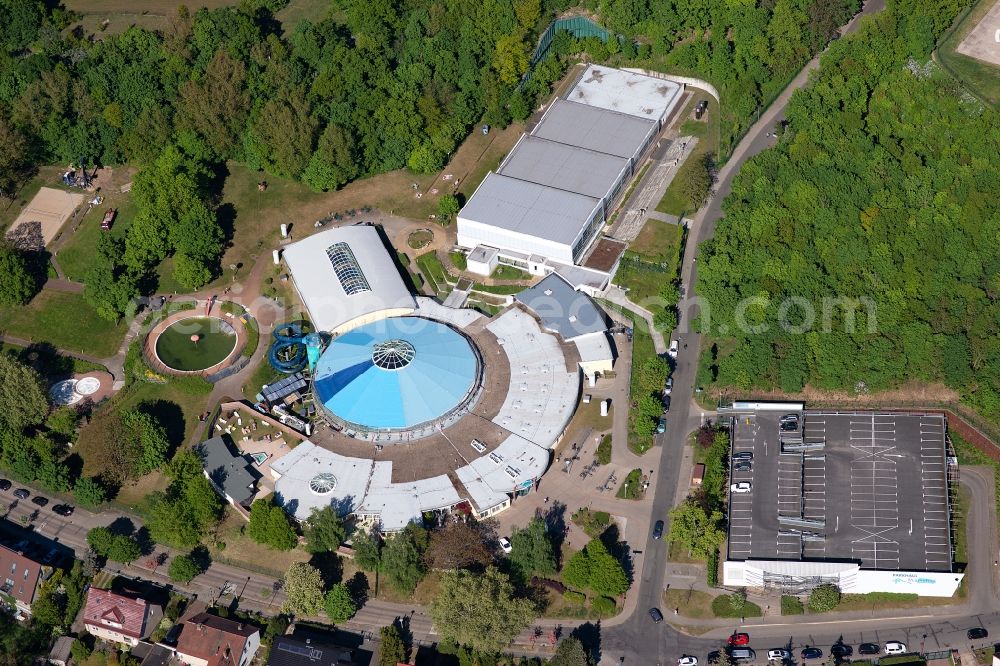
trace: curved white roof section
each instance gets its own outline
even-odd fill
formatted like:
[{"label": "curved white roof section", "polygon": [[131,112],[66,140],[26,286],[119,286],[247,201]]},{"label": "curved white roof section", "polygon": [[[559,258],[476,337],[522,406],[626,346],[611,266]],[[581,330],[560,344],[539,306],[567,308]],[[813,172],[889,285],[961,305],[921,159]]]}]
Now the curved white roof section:
[{"label": "curved white roof section", "polygon": [[386,317],[412,313],[416,306],[414,298],[407,288],[392,258],[386,249],[376,228],[370,225],[354,225],[329,229],[284,247],[283,255],[297,290],[317,330],[339,333],[358,325]]}]

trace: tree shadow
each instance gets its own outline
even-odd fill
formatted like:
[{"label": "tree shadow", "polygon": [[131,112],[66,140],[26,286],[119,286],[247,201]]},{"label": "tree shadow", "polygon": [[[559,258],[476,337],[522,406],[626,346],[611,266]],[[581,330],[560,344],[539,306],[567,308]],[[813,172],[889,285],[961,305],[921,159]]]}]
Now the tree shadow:
[{"label": "tree shadow", "polygon": [[154,417],[164,428],[171,447],[168,457],[172,456],[174,450],[183,443],[185,431],[185,415],[180,406],[175,403],[164,400],[157,400],[153,401],[145,401],[139,404],[137,409]]},{"label": "tree shadow", "polygon": [[313,554],[309,564],[317,568],[322,576],[326,587],[341,582],[343,577],[343,567],[341,559],[336,552],[328,551]]},{"label": "tree shadow", "polygon": [[155,541],[151,537],[148,530],[144,525],[135,532],[134,536],[139,546],[141,554],[144,556],[148,555],[154,552],[156,545]]},{"label": "tree shadow", "polygon": [[223,242],[226,246],[230,246],[235,233],[235,227],[238,214],[236,208],[232,203],[227,202],[220,205],[216,210],[217,221],[223,233]]},{"label": "tree shadow", "polygon": [[565,539],[567,526],[566,517],[567,505],[558,501],[553,501],[549,507],[543,511],[540,509],[536,511],[536,516],[543,520],[545,524],[547,532],[555,550],[559,552]]},{"label": "tree shadow", "polygon": [[136,530],[135,524],[129,517],[120,516],[113,521],[108,527],[110,532],[115,535],[128,536],[132,536]]},{"label": "tree shadow", "polygon": [[212,560],[210,553],[207,547],[203,545],[197,545],[191,552],[190,556],[192,560],[197,566],[200,572],[204,572],[210,567]]},{"label": "tree shadow", "polygon": [[601,659],[601,641],[600,620],[596,624],[588,622],[578,626],[570,633],[570,637],[575,638],[581,642],[585,651],[591,658],[591,663],[600,663]]},{"label": "tree shadow", "polygon": [[368,578],[364,573],[359,571],[346,583],[349,592],[355,603],[356,607],[360,608],[367,603],[369,597],[370,589]]},{"label": "tree shadow", "polygon": [[73,358],[59,354],[55,346],[47,342],[38,342],[30,345],[19,352],[17,356],[20,361],[31,366],[43,376],[53,381],[68,378],[73,374],[74,368]]},{"label": "tree shadow", "polygon": [[634,566],[630,547],[628,543],[621,539],[621,534],[617,523],[613,523],[600,535],[600,539],[610,553],[622,566],[630,582],[634,581]]}]

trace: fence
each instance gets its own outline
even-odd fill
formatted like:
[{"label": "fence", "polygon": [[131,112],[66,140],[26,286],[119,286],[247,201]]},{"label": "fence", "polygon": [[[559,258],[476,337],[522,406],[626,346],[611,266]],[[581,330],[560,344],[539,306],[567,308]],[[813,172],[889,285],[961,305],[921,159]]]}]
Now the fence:
[{"label": "fence", "polygon": [[612,34],[585,16],[574,16],[554,20],[542,34],[529,64],[529,71],[546,56],[557,33],[562,30],[569,32],[579,39],[591,37],[596,37],[606,42]]}]

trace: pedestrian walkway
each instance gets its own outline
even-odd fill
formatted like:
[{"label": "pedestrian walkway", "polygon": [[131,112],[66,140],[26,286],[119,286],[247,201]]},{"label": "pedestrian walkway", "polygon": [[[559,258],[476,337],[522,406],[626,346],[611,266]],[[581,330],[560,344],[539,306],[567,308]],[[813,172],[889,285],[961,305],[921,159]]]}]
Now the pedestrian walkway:
[{"label": "pedestrian walkway", "polygon": [[691,153],[698,142],[697,137],[679,137],[672,142],[663,157],[655,161],[653,166],[642,180],[633,196],[624,204],[618,221],[612,225],[608,232],[611,237],[630,243],[637,238],[647,220],[651,215],[679,170],[680,166]]},{"label": "pedestrian walkway", "polygon": [[601,296],[613,303],[642,317],[646,322],[653,341],[655,350],[657,354],[661,355],[666,353],[668,349],[662,334],[656,327],[652,313],[628,299],[626,293],[621,288],[612,286]]}]

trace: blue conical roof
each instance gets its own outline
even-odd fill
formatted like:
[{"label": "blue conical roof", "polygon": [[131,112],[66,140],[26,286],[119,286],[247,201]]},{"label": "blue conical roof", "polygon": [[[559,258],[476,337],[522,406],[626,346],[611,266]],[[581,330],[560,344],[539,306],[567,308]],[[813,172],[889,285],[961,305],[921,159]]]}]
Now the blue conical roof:
[{"label": "blue conical roof", "polygon": [[447,325],[418,317],[400,317],[377,321],[352,330],[336,338],[319,360],[315,376],[315,398],[337,417],[359,426],[375,429],[405,429],[439,418],[461,404],[472,391],[478,376],[478,359],[467,338]]}]

